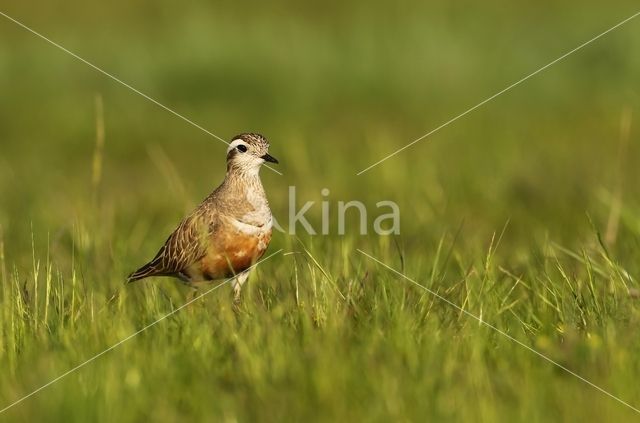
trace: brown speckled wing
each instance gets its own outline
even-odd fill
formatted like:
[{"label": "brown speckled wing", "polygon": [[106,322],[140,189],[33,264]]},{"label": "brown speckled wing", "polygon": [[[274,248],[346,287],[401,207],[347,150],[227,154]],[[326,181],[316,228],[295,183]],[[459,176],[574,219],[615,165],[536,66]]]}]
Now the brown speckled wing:
[{"label": "brown speckled wing", "polygon": [[217,216],[213,216],[209,213],[202,213],[203,209],[196,212],[184,219],[178,227],[168,238],[164,245],[150,262],[130,275],[128,279],[130,282],[152,276],[177,276],[185,279],[183,271],[206,255],[207,245],[207,240],[215,228],[215,223]]}]

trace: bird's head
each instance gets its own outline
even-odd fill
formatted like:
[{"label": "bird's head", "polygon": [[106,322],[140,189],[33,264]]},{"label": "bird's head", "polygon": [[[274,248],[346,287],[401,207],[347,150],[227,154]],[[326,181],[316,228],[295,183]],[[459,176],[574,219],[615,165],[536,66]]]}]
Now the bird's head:
[{"label": "bird's head", "polygon": [[227,152],[227,168],[229,171],[234,170],[250,175],[257,174],[262,164],[268,162],[277,164],[278,160],[268,154],[269,143],[266,138],[259,134],[253,133],[245,133],[233,137],[229,145]]}]

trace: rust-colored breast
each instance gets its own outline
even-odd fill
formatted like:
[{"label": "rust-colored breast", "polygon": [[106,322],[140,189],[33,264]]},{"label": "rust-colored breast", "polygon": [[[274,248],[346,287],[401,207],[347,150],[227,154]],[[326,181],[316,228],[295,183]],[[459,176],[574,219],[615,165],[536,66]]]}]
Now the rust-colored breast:
[{"label": "rust-colored breast", "polygon": [[206,255],[196,265],[198,273],[202,275],[202,279],[209,280],[224,278],[228,278],[245,270],[255,263],[265,252],[271,239],[272,231],[270,229],[254,234],[246,234],[236,230],[222,231],[212,235],[209,240],[209,244]]}]

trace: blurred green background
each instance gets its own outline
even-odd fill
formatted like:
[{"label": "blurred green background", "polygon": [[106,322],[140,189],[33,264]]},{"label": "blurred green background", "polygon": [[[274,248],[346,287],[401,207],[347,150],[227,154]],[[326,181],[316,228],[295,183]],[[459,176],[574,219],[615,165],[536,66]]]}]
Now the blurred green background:
[{"label": "blurred green background", "polygon": [[[602,203],[597,189],[612,190],[619,167],[620,122],[624,112],[638,107],[637,78],[640,62],[634,21],[360,178],[353,174],[632,14],[632,1],[605,8],[594,2],[518,4],[511,2],[449,4],[445,2],[387,4],[362,2],[297,5],[284,2],[173,5],[169,2],[130,3],[47,3],[35,8],[17,3],[6,5],[4,11],[225,139],[243,131],[259,131],[271,139],[273,154],[282,158],[283,178],[263,171],[277,217],[288,185],[296,185],[305,197],[319,199],[321,187],[330,187],[337,198],[394,199],[404,208],[405,236],[420,236],[414,230],[433,225],[433,215],[457,226],[462,217],[493,229],[515,215],[511,228],[529,235],[532,222],[555,232],[585,222],[584,211],[595,213]],[[95,95],[103,96],[106,132],[105,165],[100,194],[117,218],[132,220],[140,213],[181,212],[204,196],[224,175],[224,145],[6,20],[0,28],[3,42],[0,59],[2,103],[2,173],[0,192],[3,203],[0,219],[10,239],[19,243],[32,220],[35,229],[53,230],[72,221],[79,205],[89,197],[95,134]],[[637,146],[631,142],[624,169],[625,190],[635,190]],[[169,159],[182,184],[172,189],[150,150]]]},{"label": "blurred green background", "polygon": [[[640,148],[637,141],[640,100],[640,20],[634,20],[361,176],[357,172],[637,12],[637,2],[623,0],[605,4],[593,1],[489,2],[286,2],[55,1],[38,4],[5,0],[0,10],[226,140],[240,132],[260,132],[269,139],[283,177],[264,169],[261,173],[276,219],[287,222],[288,186],[296,185],[299,201],[321,200],[321,188],[331,189],[330,202],[395,200],[401,208],[400,237],[360,236],[353,224],[345,237],[301,237],[339,285],[375,270],[350,252],[358,247],[434,278],[434,259],[443,240],[454,243],[448,281],[458,280],[474,262],[482,268],[493,236],[505,229],[495,267],[516,273],[545,269],[549,245],[559,245],[573,253],[562,263],[569,278],[591,278],[590,254],[612,265],[611,280],[640,271]],[[66,287],[78,278],[85,301],[93,290],[106,301],[128,272],[152,256],[178,221],[224,178],[224,144],[0,16],[0,232],[3,243],[4,323],[3,347],[6,370],[12,372],[11,384],[0,390],[3,405],[127,333],[150,315],[130,311],[145,308],[143,287],[131,303],[120,303],[129,320],[109,338],[99,336],[65,357],[77,334],[60,329],[59,351],[51,330],[39,329],[32,309],[16,310],[15,296],[20,287],[33,294],[36,264],[50,258],[53,279]],[[540,415],[518,414],[524,400],[496,393],[479,412],[472,400],[483,385],[466,385],[474,395],[458,399],[468,407],[434,402],[412,414],[410,404],[399,408],[393,397],[411,391],[411,386],[397,387],[371,397],[380,407],[367,408],[365,394],[351,410],[338,398],[302,391],[294,418],[417,418],[547,419],[631,417],[627,409],[572,379],[573,401],[593,401],[595,410],[555,409],[532,394],[531,408],[540,405]],[[20,421],[43,417],[38,410],[55,410],[58,417],[95,418],[111,397],[102,391],[90,394],[81,389],[74,394],[90,405],[85,410],[61,399],[21,404],[11,415]],[[611,354],[634,354],[636,306],[624,291],[624,308],[616,297],[611,308],[594,317],[594,325],[630,333],[622,345],[611,344]],[[255,412],[256,403],[239,394],[229,408],[208,414],[192,404],[170,406],[158,418],[177,419],[182,411],[186,416],[223,419],[282,418],[287,414]],[[58,351],[60,364],[27,378],[28,363],[17,359],[31,342],[33,359],[45,350]],[[533,305],[522,319],[545,333],[557,334],[559,319],[539,317]],[[281,257],[264,266],[280,280],[291,280],[298,267]],[[617,373],[601,379],[640,404],[640,394],[630,381],[635,373],[629,369],[628,379],[615,384]],[[272,248],[301,249],[295,238],[276,233]],[[342,345],[327,328],[311,345]],[[104,150],[96,155],[96,121],[104,122]],[[15,317],[29,315],[30,326],[15,339]],[[268,345],[284,343],[291,335],[281,326]],[[448,350],[433,348],[434,367],[440,368]],[[139,420],[141,414],[133,410],[105,417]],[[288,375],[292,386],[304,379],[305,367]],[[331,385],[342,378],[358,386],[359,375],[319,381]],[[417,401],[428,401],[439,386],[430,386]],[[579,316],[561,323],[586,329]],[[320,208],[310,211],[310,220],[319,228]],[[74,288],[60,294],[62,312]],[[176,389],[191,389],[189,383],[175,379]],[[277,288],[281,296],[292,295],[286,284]],[[20,300],[34,307],[41,297]],[[575,336],[589,345],[587,332]],[[366,330],[377,331],[373,316]],[[445,391],[455,405],[456,391]],[[315,371],[332,368],[324,361]],[[358,326],[341,329],[358,334]],[[532,381],[533,391],[546,389]],[[374,293],[367,304],[378,304]],[[69,313],[89,313],[82,307]],[[109,359],[122,360],[116,351]],[[170,280],[160,285],[171,290]]]}]

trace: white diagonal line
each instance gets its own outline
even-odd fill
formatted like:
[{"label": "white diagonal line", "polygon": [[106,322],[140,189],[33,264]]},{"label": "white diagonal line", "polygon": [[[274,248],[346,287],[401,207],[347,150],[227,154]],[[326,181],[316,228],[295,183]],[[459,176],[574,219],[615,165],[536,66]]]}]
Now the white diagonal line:
[{"label": "white diagonal line", "polygon": [[[167,314],[140,329],[101,352],[95,355],[52,380],[19,399],[8,405],[0,410],[0,414],[1,414],[32,396],[57,382],[65,377],[95,360],[133,338],[153,326],[176,313],[191,304],[219,288],[235,278],[232,277],[211,288],[200,295],[194,298]],[[253,268],[283,251],[282,248],[249,267],[247,271]]]},{"label": "white diagonal line", "polygon": [[[59,49],[85,64],[102,74],[115,81],[132,91],[158,106],[200,130],[220,141],[228,145],[229,143],[222,138],[213,133],[179,113],[164,105],[158,101],[135,88],[120,79],[69,50],[19,21],[0,11],[0,15],[11,21],[24,29],[40,38]],[[265,166],[279,175],[282,175],[282,173],[267,165]]]},{"label": "white diagonal line", "polygon": [[528,75],[493,95],[434,129],[418,138],[406,145],[389,154],[383,158],[357,173],[356,177],[364,173],[426,138],[451,124],[482,106],[515,87],[550,67],[574,53],[597,40],[605,35],[630,21],[640,15],[640,11],[631,16],[612,27],[589,40]]},{"label": "white diagonal line", "polygon": [[157,101],[116,77],[81,57],[64,47],[22,23],[0,11],[0,14],[9,20],[61,50],[87,65],[99,72],[115,81],[148,100],[167,111],[171,113],[190,124],[220,141],[228,145],[229,143],[223,139],[175,111]]},{"label": "white diagonal line", "polygon": [[543,359],[547,361],[575,377],[599,391],[629,408],[640,414],[640,409],[635,407],[588,380],[550,358],[513,337],[507,333],[488,323],[481,318],[473,314],[454,303],[430,289],[412,279],[365,252],[357,248],[357,251],[408,281],[424,290],[482,324],[492,329],[512,341]]}]

